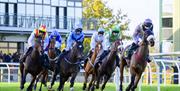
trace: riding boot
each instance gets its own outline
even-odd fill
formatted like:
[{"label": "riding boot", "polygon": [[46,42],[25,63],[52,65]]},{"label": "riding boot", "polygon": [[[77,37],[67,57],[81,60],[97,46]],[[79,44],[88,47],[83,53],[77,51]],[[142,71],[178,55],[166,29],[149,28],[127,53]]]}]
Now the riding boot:
[{"label": "riding boot", "polygon": [[55,48],[56,54],[56,55],[60,55],[61,51],[57,48]]},{"label": "riding boot", "polygon": [[146,60],[149,64],[151,61],[151,57],[150,59],[149,53],[146,57]]},{"label": "riding boot", "polygon": [[116,66],[119,67],[120,67],[120,64],[119,63],[120,59],[118,55],[116,55]]},{"label": "riding boot", "polygon": [[134,43],[133,42],[128,51],[128,55],[127,55],[126,59],[131,60],[131,56],[132,56],[134,51],[140,46]]},{"label": "riding boot", "polygon": [[28,49],[23,55],[20,59],[20,62],[25,62],[26,57],[30,54],[33,49],[33,47],[29,47]]},{"label": "riding boot", "polygon": [[86,64],[88,60],[89,57],[90,59],[93,53],[92,50],[90,50],[87,56],[84,61],[84,64]]}]

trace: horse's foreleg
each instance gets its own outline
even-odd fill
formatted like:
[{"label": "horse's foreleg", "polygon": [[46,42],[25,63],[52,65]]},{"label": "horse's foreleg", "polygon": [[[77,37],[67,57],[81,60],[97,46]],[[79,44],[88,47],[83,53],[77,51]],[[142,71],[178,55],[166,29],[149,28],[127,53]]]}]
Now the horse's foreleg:
[{"label": "horse's foreleg", "polygon": [[77,73],[74,73],[72,76],[72,77],[70,81],[70,91],[74,91],[74,87],[73,89],[75,79],[77,75]]},{"label": "horse's foreleg", "polygon": [[23,74],[24,70],[24,64],[22,63],[20,63],[20,70],[21,78],[20,89],[22,90],[24,87],[23,81],[24,73]]},{"label": "horse's foreleg", "polygon": [[102,85],[101,90],[102,91],[104,90],[105,86],[109,79],[110,79],[111,75],[106,75],[104,80],[104,84]]},{"label": "horse's foreleg", "polygon": [[48,71],[46,69],[42,74],[43,76],[41,80],[41,83],[39,91],[43,90],[42,89],[42,85],[43,83],[46,87],[46,79],[45,79],[48,74]]},{"label": "horse's foreleg", "polygon": [[34,82],[36,78],[36,76],[33,76],[33,77],[30,84],[27,89],[27,91],[32,91],[32,89]]},{"label": "horse's foreleg", "polygon": [[96,78],[97,76],[97,80],[96,89],[99,89],[99,85],[100,81],[101,78],[99,77],[101,77],[100,72],[98,72]]},{"label": "horse's foreleg", "polygon": [[127,88],[126,87],[126,91],[130,91],[130,90],[134,83],[135,77],[136,76],[131,74],[131,81]]},{"label": "horse's foreleg", "polygon": [[54,83],[56,79],[57,74],[59,73],[58,68],[56,68],[53,73],[52,81],[51,82],[51,86],[50,84],[49,89],[51,89],[54,84]]},{"label": "horse's foreleg", "polygon": [[37,77],[37,78],[34,85],[34,90],[36,90],[37,84],[41,76],[41,75],[40,73]]},{"label": "horse's foreleg", "polygon": [[142,73],[138,74],[136,74],[135,80],[133,85],[131,89],[132,91],[136,91],[135,90],[137,87],[139,81],[141,77]]},{"label": "horse's foreleg", "polygon": [[95,74],[92,74],[92,76],[91,80],[89,84],[88,91],[90,90],[91,87],[91,91],[94,91],[95,81]]},{"label": "horse's foreleg", "polygon": [[120,64],[120,84],[119,91],[123,91],[123,83],[122,85],[123,80],[123,76],[124,68],[126,64],[125,65],[125,60],[122,60]]},{"label": "horse's foreleg", "polygon": [[58,91],[63,91],[63,89],[66,79],[67,81],[69,77],[64,77],[60,76],[60,81],[59,79],[60,83],[58,89]]},{"label": "horse's foreleg", "polygon": [[85,72],[84,75],[84,79],[85,77],[84,81],[85,79],[83,86],[83,90],[87,89],[86,88],[88,77],[89,76],[88,72]]}]

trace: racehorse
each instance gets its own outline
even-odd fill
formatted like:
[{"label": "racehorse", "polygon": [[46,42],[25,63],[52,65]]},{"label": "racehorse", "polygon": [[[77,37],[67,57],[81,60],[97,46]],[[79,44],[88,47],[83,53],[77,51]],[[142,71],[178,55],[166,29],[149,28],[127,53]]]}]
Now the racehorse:
[{"label": "racehorse", "polygon": [[23,90],[25,82],[26,82],[26,77],[27,73],[30,73],[32,75],[32,79],[30,84],[28,88],[27,87],[27,91],[32,91],[32,87],[36,78],[39,73],[44,71],[42,63],[43,63],[43,61],[41,57],[42,53],[41,55],[42,47],[42,41],[40,37],[36,38],[35,39],[35,43],[33,48],[30,54],[26,57],[25,62],[21,63],[20,61],[20,68],[21,78],[21,82],[20,86],[21,90]]},{"label": "racehorse", "polygon": [[[141,31],[142,37],[142,43],[141,41],[139,47],[136,51],[132,56],[130,62],[129,67],[130,65],[131,81],[127,88],[126,87],[126,91],[135,91],[135,90],[137,87],[137,85],[140,79],[142,74],[144,71],[146,67],[147,63],[146,58],[148,54],[149,56],[149,50],[148,46],[149,44],[152,48],[154,46],[155,42],[154,43],[154,38],[152,34],[153,34],[151,30],[147,30],[145,31]],[[123,91],[122,80],[123,82],[123,71],[125,66],[128,65],[124,56],[125,56],[124,53],[127,51],[128,47],[126,47],[124,51],[122,56],[121,55],[120,68],[120,87],[119,91]]]},{"label": "racehorse", "polygon": [[[57,59],[59,54],[55,48],[55,44],[56,42],[55,38],[52,38],[50,41],[49,45],[48,46],[48,58],[50,62],[49,61],[50,65],[50,69],[48,70],[52,70],[50,71],[54,72],[55,66],[55,62]],[[43,82],[44,86],[47,86],[48,72],[48,71],[46,68],[45,72],[42,73],[38,75],[38,79],[37,77],[36,82],[34,88],[35,89],[36,89],[37,83],[41,77],[41,81],[42,83]],[[43,84],[41,83],[40,88],[41,90],[42,85]]]},{"label": "racehorse", "polygon": [[103,78],[104,81],[102,87],[101,86],[101,91],[103,91],[107,82],[110,78],[116,67],[116,56],[118,52],[119,54],[119,50],[118,48],[121,44],[123,42],[119,39],[115,41],[112,45],[109,53],[102,61],[101,67],[100,65],[98,69],[97,70],[97,74],[96,72],[97,76],[97,88],[96,86],[97,90],[99,87],[99,83],[101,78]]},{"label": "racehorse", "polygon": [[93,72],[95,60],[99,52],[102,48],[101,42],[97,42],[95,48],[95,49],[91,57],[92,58],[87,58],[88,61],[87,62],[84,67],[85,73],[84,72],[85,79],[83,87],[83,90],[87,89],[86,88],[86,86],[88,78],[89,75],[92,74],[92,76],[91,80],[89,84],[88,90],[89,90],[92,84],[92,83],[95,79],[94,70]]},{"label": "racehorse", "polygon": [[58,89],[58,91],[63,91],[63,89],[65,82],[69,79],[67,78],[71,77],[70,84],[70,91],[73,91],[74,87],[73,89],[75,79],[77,75],[80,70],[79,64],[80,66],[80,61],[79,61],[83,56],[83,43],[81,42],[75,42],[72,47],[72,49],[66,54],[68,55],[63,55],[65,56],[61,58],[61,57],[58,58],[58,62],[60,62],[56,65],[54,75],[53,73],[53,78],[50,86],[49,87],[49,88],[53,88],[52,87],[54,84],[54,82],[58,71],[60,74],[60,83]]}]

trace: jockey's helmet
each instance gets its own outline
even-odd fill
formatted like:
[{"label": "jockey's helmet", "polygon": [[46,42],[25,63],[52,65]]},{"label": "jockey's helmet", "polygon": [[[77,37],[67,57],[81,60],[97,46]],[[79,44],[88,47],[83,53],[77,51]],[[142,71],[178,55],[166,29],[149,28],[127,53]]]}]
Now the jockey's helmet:
[{"label": "jockey's helmet", "polygon": [[103,35],[105,30],[104,29],[100,27],[98,30],[98,34],[102,34]]},{"label": "jockey's helmet", "polygon": [[118,25],[116,25],[112,27],[112,34],[114,35],[118,35],[120,31],[120,26]]},{"label": "jockey's helmet", "polygon": [[35,29],[35,33],[36,37],[43,37],[44,38],[46,34],[46,27],[43,25],[38,28],[40,29]]},{"label": "jockey's helmet", "polygon": [[145,22],[144,20],[143,25],[144,29],[148,30],[152,28],[153,27],[152,20],[148,18],[149,19],[145,19]]},{"label": "jockey's helmet", "polygon": [[82,24],[76,24],[75,29],[76,34],[78,32],[82,32],[83,28],[82,30]]}]

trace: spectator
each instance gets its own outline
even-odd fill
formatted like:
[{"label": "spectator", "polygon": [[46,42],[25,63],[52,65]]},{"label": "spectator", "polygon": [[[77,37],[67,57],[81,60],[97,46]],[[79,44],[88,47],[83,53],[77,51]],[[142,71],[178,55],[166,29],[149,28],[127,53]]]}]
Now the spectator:
[{"label": "spectator", "polygon": [[0,62],[4,61],[3,60],[3,54],[1,50],[0,52]]},{"label": "spectator", "polygon": [[4,52],[3,58],[3,62],[11,62],[11,57],[5,53]]}]

